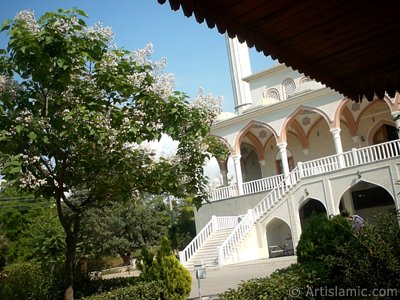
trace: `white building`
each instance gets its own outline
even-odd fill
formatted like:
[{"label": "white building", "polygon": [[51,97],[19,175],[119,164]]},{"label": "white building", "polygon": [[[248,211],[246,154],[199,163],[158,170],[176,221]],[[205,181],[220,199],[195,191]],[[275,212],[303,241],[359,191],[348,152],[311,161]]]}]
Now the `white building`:
[{"label": "white building", "polygon": [[[400,141],[398,135],[400,124],[398,119],[400,98],[399,93],[393,98],[387,96],[370,102],[365,99],[359,104],[281,64],[256,74],[250,74],[250,66],[247,49],[234,40],[229,40],[228,45],[232,79],[235,96],[236,113],[221,113],[212,129],[212,133],[225,143],[231,154],[226,160],[218,162],[224,186],[210,192],[210,203],[204,203],[195,214],[198,235],[180,255],[181,261],[188,267],[192,266],[194,260],[204,259],[209,267],[283,255],[293,255],[301,234],[301,228],[313,211],[337,216],[343,208],[372,222],[373,213],[400,210],[400,202],[397,197],[400,192]],[[227,180],[230,173],[235,180]]]}]

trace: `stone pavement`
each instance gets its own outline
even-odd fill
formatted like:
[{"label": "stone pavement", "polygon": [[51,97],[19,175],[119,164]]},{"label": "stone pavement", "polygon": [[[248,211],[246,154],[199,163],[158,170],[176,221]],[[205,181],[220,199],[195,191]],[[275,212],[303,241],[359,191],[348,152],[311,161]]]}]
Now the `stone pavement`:
[{"label": "stone pavement", "polygon": [[[284,257],[260,260],[227,266],[219,268],[210,268],[206,270],[206,278],[200,280],[200,290],[202,299],[219,299],[217,295],[231,288],[236,288],[242,281],[246,281],[250,279],[264,277],[268,276],[276,270],[290,265],[297,262],[297,256],[289,256]],[[196,279],[195,270],[190,271],[192,278],[192,289],[188,299],[199,299],[198,279]]]}]

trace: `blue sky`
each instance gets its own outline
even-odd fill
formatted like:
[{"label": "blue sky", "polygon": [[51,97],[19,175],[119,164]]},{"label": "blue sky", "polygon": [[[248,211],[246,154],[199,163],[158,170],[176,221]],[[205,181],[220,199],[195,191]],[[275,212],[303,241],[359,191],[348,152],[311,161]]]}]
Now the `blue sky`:
[{"label": "blue sky", "polygon": [[[186,93],[192,98],[201,86],[206,93],[225,97],[222,105],[224,111],[234,111],[233,99],[225,39],[224,35],[219,34],[216,28],[210,30],[205,23],[199,25],[194,18],[186,18],[181,10],[176,12],[171,10],[168,3],[161,5],[155,0],[20,0],[0,0],[0,21],[13,18],[18,11],[26,9],[33,9],[37,18],[45,12],[63,8],[77,7],[87,12],[89,16],[87,23],[92,24],[98,21],[112,28],[115,34],[115,41],[118,46],[130,50],[135,50],[143,47],[151,41],[154,47],[153,60],[157,60],[163,57],[167,57],[168,65],[166,72],[175,74],[176,89]],[[259,72],[274,63],[270,59],[250,48],[250,54],[253,72]],[[7,38],[3,33],[0,37],[0,46],[4,48]]]}]

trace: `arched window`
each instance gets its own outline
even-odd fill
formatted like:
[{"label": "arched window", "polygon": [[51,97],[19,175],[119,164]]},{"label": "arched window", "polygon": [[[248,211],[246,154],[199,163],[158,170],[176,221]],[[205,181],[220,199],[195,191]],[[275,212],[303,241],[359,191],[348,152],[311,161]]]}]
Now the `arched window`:
[{"label": "arched window", "polygon": [[300,85],[310,81],[312,80],[308,77],[302,77],[300,81]]},{"label": "arched window", "polygon": [[280,95],[278,90],[274,88],[272,88],[267,91],[266,96],[268,98],[277,99],[275,100],[280,100]]},{"label": "arched window", "polygon": [[293,94],[293,93],[296,88],[296,86],[294,80],[290,78],[286,79],[282,82],[284,93],[286,97],[286,98]]}]

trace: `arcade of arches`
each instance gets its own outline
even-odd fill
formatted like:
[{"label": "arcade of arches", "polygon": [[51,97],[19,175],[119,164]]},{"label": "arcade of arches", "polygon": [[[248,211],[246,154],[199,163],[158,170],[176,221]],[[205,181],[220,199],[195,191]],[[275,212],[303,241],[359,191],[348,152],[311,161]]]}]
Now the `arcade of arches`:
[{"label": "arcade of arches", "polygon": [[280,135],[265,122],[253,121],[246,125],[241,131],[237,133],[235,145],[230,145],[233,159],[239,161],[229,169],[226,161],[219,163],[221,174],[225,178],[222,185],[229,185],[226,175],[230,173],[237,183],[241,180],[241,183],[281,174],[287,175],[299,162],[303,162],[348,151],[354,148],[358,148],[394,140],[399,138],[398,131],[400,124],[393,119],[394,115],[386,100],[377,100],[370,102],[355,103],[349,100],[342,100],[334,121],[329,121],[327,116],[321,111],[317,109],[300,107],[291,114],[283,124]]}]

